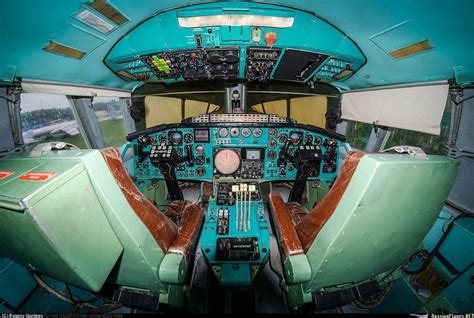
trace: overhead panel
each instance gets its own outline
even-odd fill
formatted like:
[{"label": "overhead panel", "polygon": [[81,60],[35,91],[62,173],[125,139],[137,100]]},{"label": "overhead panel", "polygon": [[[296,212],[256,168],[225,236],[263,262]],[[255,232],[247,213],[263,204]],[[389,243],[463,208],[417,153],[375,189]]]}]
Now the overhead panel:
[{"label": "overhead panel", "polygon": [[[273,79],[305,83],[309,80],[327,82],[341,82],[352,76],[366,61],[364,56],[355,44],[342,32],[309,12],[281,6],[248,2],[225,2],[189,6],[174,10],[165,11],[137,26],[113,47],[105,59],[106,65],[118,76],[126,81],[140,81],[172,83],[181,81],[222,79],[229,80],[244,79],[248,81],[263,82]],[[319,37],[307,37],[311,33],[317,33]]]}]

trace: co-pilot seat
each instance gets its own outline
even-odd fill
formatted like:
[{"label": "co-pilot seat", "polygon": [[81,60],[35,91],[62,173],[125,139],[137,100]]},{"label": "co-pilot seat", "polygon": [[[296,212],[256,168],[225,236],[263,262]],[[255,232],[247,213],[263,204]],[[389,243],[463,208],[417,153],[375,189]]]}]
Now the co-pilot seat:
[{"label": "co-pilot seat", "polygon": [[[13,260],[59,280],[90,290],[99,291],[106,281],[121,286],[120,295],[130,291],[150,294],[159,298],[159,302],[179,306],[183,304],[185,280],[192,251],[197,240],[203,217],[203,209],[197,205],[187,201],[173,201],[165,212],[161,212],[135,187],[124,166],[117,149],[107,148],[102,150],[75,150],[51,152],[39,156],[17,155],[0,159],[0,171],[12,172],[0,181],[0,241],[9,243],[0,245],[0,254]],[[21,177],[29,174],[30,179]]]},{"label": "co-pilot seat", "polygon": [[[408,155],[394,154],[369,154],[359,151],[352,151],[346,155],[339,174],[327,195],[309,213],[297,202],[284,202],[280,193],[273,192],[269,196],[270,208],[280,244],[280,248],[288,290],[288,296],[290,307],[313,301],[324,300],[324,294],[336,290],[347,290],[354,294],[353,286],[372,286],[369,282],[379,280],[404,263],[420,246],[424,237],[434,223],[442,208],[451,188],[457,173],[459,163],[445,156],[428,156],[428,160],[419,160]],[[336,302],[345,298],[344,292]]]}]

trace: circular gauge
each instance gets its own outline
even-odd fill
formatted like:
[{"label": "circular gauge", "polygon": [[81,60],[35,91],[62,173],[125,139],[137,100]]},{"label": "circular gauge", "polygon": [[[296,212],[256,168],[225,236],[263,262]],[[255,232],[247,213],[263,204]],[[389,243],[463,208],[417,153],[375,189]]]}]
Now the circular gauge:
[{"label": "circular gauge", "polygon": [[288,171],[292,171],[296,168],[293,166],[293,164],[290,163],[288,166]]},{"label": "circular gauge", "polygon": [[194,159],[196,160],[196,164],[199,165],[203,165],[205,162],[205,157],[203,156],[198,156]]},{"label": "circular gauge", "polygon": [[218,132],[219,137],[224,138],[228,136],[229,132],[227,128],[220,128]]},{"label": "circular gauge", "polygon": [[305,139],[304,137],[305,143],[306,144],[312,144],[313,140],[313,136],[310,134],[305,134]]},{"label": "circular gauge", "polygon": [[268,131],[269,136],[274,138],[275,137],[277,136],[277,130],[274,128],[270,128]]},{"label": "circular gauge", "polygon": [[237,51],[229,50],[224,52],[225,60],[226,63],[230,63],[231,64],[236,63],[239,61],[239,57],[237,53]]},{"label": "circular gauge", "polygon": [[191,133],[187,133],[185,134],[184,135],[184,139],[185,143],[189,143],[188,144],[193,142],[193,137]]},{"label": "circular gauge", "polygon": [[315,142],[316,145],[320,145],[321,143],[321,138],[320,137],[316,137]]},{"label": "circular gauge", "polygon": [[272,149],[273,147],[274,149],[277,145],[277,143],[275,139],[270,139],[268,145],[268,147]]},{"label": "circular gauge", "polygon": [[208,61],[212,63],[213,64],[218,64],[223,63],[225,59],[221,51],[210,51],[208,57]]},{"label": "circular gauge", "polygon": [[179,149],[177,149],[176,152],[177,156],[180,157],[182,156],[182,151]]},{"label": "circular gauge", "polygon": [[270,150],[267,155],[268,157],[268,159],[273,160],[277,157],[277,155],[275,151],[271,150]]},{"label": "circular gauge", "polygon": [[148,137],[144,135],[140,135],[138,138],[138,142],[141,144],[147,144],[149,142],[149,138]]},{"label": "circular gauge", "polygon": [[150,140],[150,141],[152,145],[156,145],[158,140],[157,139],[156,137],[152,137]]},{"label": "circular gauge", "polygon": [[164,134],[160,134],[159,139],[160,143],[165,143],[166,141],[166,135]]},{"label": "circular gauge", "polygon": [[233,128],[231,128],[230,131],[230,135],[235,138],[236,137],[238,137],[240,133],[240,129],[235,127]]},{"label": "circular gauge", "polygon": [[215,155],[214,162],[217,171],[224,175],[228,175],[232,174],[237,171],[240,165],[240,157],[234,150],[228,149],[222,149]]},{"label": "circular gauge", "polygon": [[327,145],[331,147],[335,146],[337,142],[336,141],[336,140],[332,138],[328,140],[327,141]]},{"label": "circular gauge", "polygon": [[301,141],[302,137],[302,133],[300,132],[293,131],[292,133],[291,131],[289,138],[293,145],[298,145]]},{"label": "circular gauge", "polygon": [[197,153],[201,154],[204,153],[204,146],[201,145],[197,145],[195,148]]},{"label": "circular gauge", "polygon": [[257,138],[261,137],[263,133],[261,128],[255,128],[253,131],[253,136]]},{"label": "circular gauge", "polygon": [[243,128],[241,132],[242,136],[246,138],[251,136],[251,130],[248,128]]},{"label": "circular gauge", "polygon": [[282,133],[278,136],[278,140],[282,143],[285,143],[288,139],[288,135],[286,133]]},{"label": "circular gauge", "polygon": [[206,173],[206,171],[204,167],[200,167],[196,169],[195,172],[197,176],[204,176]]},{"label": "circular gauge", "polygon": [[169,140],[172,144],[176,146],[180,144],[181,144],[182,140],[182,136],[181,132],[175,131],[177,132],[170,132],[169,139]]}]

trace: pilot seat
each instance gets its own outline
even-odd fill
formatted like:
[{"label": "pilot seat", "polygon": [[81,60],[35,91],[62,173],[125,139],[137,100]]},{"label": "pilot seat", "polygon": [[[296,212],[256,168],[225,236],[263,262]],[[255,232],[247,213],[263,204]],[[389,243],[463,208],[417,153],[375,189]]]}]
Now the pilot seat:
[{"label": "pilot seat", "polygon": [[289,305],[293,307],[308,302],[314,302],[317,308],[322,309],[344,305],[354,299],[365,297],[377,292],[382,284],[394,278],[390,275],[403,264],[417,250],[442,209],[456,176],[459,164],[454,160],[444,156],[428,156],[428,160],[420,160],[407,155],[379,153],[365,153],[361,151],[351,151],[346,155],[339,174],[328,193],[309,213],[297,202],[285,202],[279,192],[269,193],[269,203],[275,227],[280,243],[280,254],[283,262],[288,292]]},{"label": "pilot seat", "polygon": [[[126,304],[133,305],[135,295],[140,294],[159,303],[182,306],[188,269],[203,219],[204,211],[200,206],[188,201],[172,201],[163,213],[136,188],[126,169],[116,148],[107,148],[100,150],[71,150],[45,153],[39,156],[17,155],[2,159],[0,163],[0,169],[11,171],[11,175],[1,180],[0,203],[0,240],[9,244],[0,244],[0,254],[41,273],[82,288],[94,291],[102,290],[105,282],[118,286],[112,298]],[[25,175],[33,176],[28,180]]]}]

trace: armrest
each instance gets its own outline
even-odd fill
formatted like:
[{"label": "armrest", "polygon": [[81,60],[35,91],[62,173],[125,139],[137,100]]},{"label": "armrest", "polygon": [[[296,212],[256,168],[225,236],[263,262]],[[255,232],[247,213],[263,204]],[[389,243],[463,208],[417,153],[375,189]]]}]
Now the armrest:
[{"label": "armrest", "polygon": [[275,223],[278,234],[280,245],[283,255],[283,259],[286,259],[287,257],[302,254],[304,254],[304,250],[297,233],[291,217],[288,210],[286,205],[280,193],[270,193],[269,196],[270,209],[272,213],[273,219]]},{"label": "armrest", "polygon": [[200,226],[204,216],[204,210],[196,204],[189,202],[184,208],[182,212],[182,221],[179,225],[178,235],[175,240],[169,248],[167,254],[173,253],[174,254],[179,254],[188,257],[191,249],[194,244],[199,233]]}]

